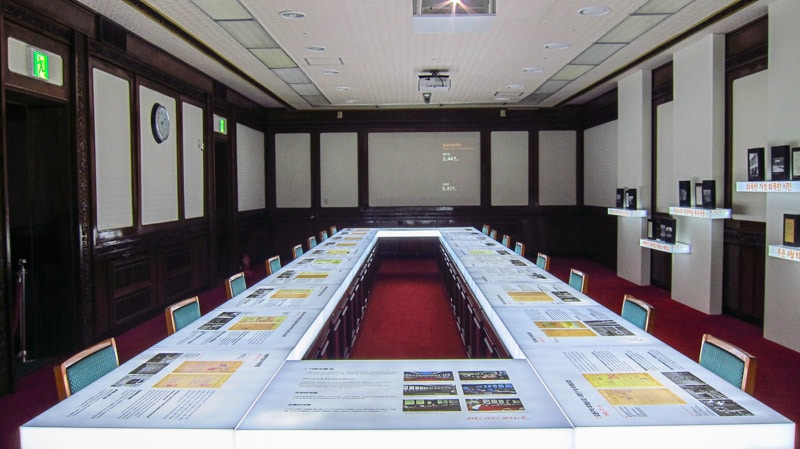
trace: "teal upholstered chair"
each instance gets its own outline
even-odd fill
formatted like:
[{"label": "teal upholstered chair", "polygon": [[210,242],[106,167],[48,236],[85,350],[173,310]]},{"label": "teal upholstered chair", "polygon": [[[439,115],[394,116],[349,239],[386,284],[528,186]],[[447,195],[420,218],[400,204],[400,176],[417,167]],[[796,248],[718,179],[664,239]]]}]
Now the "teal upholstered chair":
[{"label": "teal upholstered chair", "polygon": [[281,267],[281,263],[280,256],[276,255],[267,259],[266,264],[266,272],[268,276],[278,271]]},{"label": "teal upholstered chair", "polygon": [[482,227],[482,233],[488,235],[490,234],[491,228],[488,224],[483,224]]},{"label": "teal upholstered chair", "polygon": [[198,295],[190,298],[182,300],[171,305],[166,308],[165,312],[167,327],[167,334],[171,335],[197,319],[201,317],[201,313]]},{"label": "teal upholstered chair", "polygon": [[755,357],[739,348],[723,340],[708,334],[704,334],[702,339],[699,363],[722,378],[751,395],[754,391],[757,362]]},{"label": "teal upholstered chair", "polygon": [[327,230],[323,230],[319,232],[320,243],[323,242],[328,239],[328,234]]},{"label": "teal upholstered chair", "polygon": [[588,287],[588,276],[584,273],[576,269],[572,268],[569,275],[568,284],[573,288],[581,292],[585,294]]},{"label": "teal upholstered chair", "polygon": [[550,257],[547,255],[543,253],[539,252],[538,254],[537,252],[536,264],[538,267],[544,270],[549,272],[550,264]]},{"label": "teal upholstered chair", "polygon": [[104,375],[116,368],[119,364],[115,339],[109,338],[81,351],[54,368],[56,384],[59,400],[62,400],[87,386]]},{"label": "teal upholstered chair", "polygon": [[653,318],[655,310],[653,306],[646,302],[625,293],[622,304],[621,316],[638,327],[648,332],[652,331]]},{"label": "teal upholstered chair", "polygon": [[518,241],[518,242],[515,243],[514,250],[517,254],[524,257],[525,255],[525,244]]},{"label": "teal upholstered chair", "polygon": [[493,240],[497,240],[498,238],[498,233],[496,229],[492,229],[489,231],[489,235]]},{"label": "teal upholstered chair", "polygon": [[246,290],[247,286],[243,271],[235,274],[226,280],[226,292],[228,299],[232,298]]},{"label": "teal upholstered chair", "polygon": [[508,248],[511,248],[511,239],[509,235],[505,234],[504,234],[501,241],[502,245]]},{"label": "teal upholstered chair", "polygon": [[303,255],[303,251],[302,244],[297,244],[292,247],[292,253],[293,259],[296,259]]},{"label": "teal upholstered chair", "polygon": [[310,250],[316,246],[317,245],[317,241],[315,236],[311,236],[307,238],[307,249]]},{"label": "teal upholstered chair", "polygon": [[336,225],[331,225],[329,229],[330,233],[331,236],[335,235],[338,231],[338,229]]}]

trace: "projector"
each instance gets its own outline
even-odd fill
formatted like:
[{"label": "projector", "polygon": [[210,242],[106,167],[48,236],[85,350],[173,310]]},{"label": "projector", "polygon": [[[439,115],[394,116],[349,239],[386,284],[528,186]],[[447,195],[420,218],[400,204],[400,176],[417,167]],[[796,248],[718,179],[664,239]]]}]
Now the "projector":
[{"label": "projector", "polygon": [[427,92],[434,91],[445,91],[449,90],[451,85],[449,76],[440,74],[432,74],[428,75],[419,75],[419,91]]}]

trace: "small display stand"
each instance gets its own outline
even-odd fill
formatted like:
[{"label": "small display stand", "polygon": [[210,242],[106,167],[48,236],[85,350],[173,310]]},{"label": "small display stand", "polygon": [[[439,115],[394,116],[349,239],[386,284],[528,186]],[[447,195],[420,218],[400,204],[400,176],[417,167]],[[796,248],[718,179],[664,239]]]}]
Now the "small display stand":
[{"label": "small display stand", "polygon": [[708,209],[696,207],[669,207],[669,215],[701,218],[708,219],[726,219],[731,218],[731,209]]},{"label": "small display stand", "polygon": [[800,181],[741,181],[736,183],[736,188],[737,192],[783,192],[787,193],[796,192],[800,192]]},{"label": "small display stand", "polygon": [[787,246],[779,245],[769,245],[768,250],[768,256],[798,262],[800,262],[800,248],[796,247]]},{"label": "small display stand", "polygon": [[612,208],[608,208],[608,214],[617,216],[626,217],[631,217],[644,218],[648,216],[648,212],[647,209],[634,209]]},{"label": "small display stand", "polygon": [[640,246],[646,248],[653,250],[675,254],[687,254],[691,253],[691,245],[684,243],[677,242],[675,243],[666,243],[661,241],[648,239],[640,239]]}]

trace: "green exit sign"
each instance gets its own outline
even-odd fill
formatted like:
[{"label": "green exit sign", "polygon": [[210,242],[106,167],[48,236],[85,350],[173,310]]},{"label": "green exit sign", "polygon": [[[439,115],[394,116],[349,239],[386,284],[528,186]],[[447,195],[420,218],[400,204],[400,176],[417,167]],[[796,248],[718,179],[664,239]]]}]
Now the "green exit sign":
[{"label": "green exit sign", "polygon": [[32,48],[31,53],[32,57],[31,76],[45,80],[49,80],[50,76],[49,55],[41,51]]},{"label": "green exit sign", "polygon": [[227,135],[228,131],[228,122],[226,118],[218,115],[214,114],[214,131],[220,134]]}]

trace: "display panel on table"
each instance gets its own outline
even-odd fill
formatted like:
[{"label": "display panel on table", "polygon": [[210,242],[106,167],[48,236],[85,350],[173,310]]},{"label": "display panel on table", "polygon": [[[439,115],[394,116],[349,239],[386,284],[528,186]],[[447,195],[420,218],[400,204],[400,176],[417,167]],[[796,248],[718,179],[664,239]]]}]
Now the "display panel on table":
[{"label": "display panel on table", "polygon": [[647,343],[654,344],[658,341],[651,335],[602,306],[566,307],[560,305],[551,307],[501,308],[496,309],[497,315],[509,331],[519,346],[524,349],[532,347],[558,345],[569,346],[579,346],[586,345],[600,347],[624,345],[633,345]]},{"label": "display panel on table", "polygon": [[236,347],[245,350],[264,348],[280,348],[291,349],[296,345],[304,333],[320,313],[320,309],[292,309],[288,310],[276,309],[246,310],[221,307],[208,313],[160,342],[156,343],[153,347],[214,348]]},{"label": "display panel on table", "polygon": [[524,267],[474,267],[468,270],[468,272],[475,282],[479,285],[487,283],[529,283],[562,282],[558,278],[536,266],[526,266]]},{"label": "display panel on table", "polygon": [[508,283],[484,283],[477,286],[492,307],[510,306],[563,305],[597,305],[597,302],[580,292],[570,287],[562,281],[548,282]]},{"label": "display panel on table", "polygon": [[330,301],[336,290],[335,286],[323,284],[316,285],[303,282],[287,283],[280,285],[271,285],[276,277],[274,276],[259,282],[240,295],[230,299],[223,305],[228,308],[241,309],[293,308],[321,309]]},{"label": "display panel on table", "polygon": [[398,438],[407,445],[462,447],[493,445],[509,439],[535,441],[537,446],[552,448],[572,448],[571,426],[525,360],[377,360],[373,361],[288,361],[237,429],[237,448],[264,447],[264,440],[275,446],[358,448],[374,447],[380,437],[372,429],[392,429],[386,438]]},{"label": "display panel on table", "polygon": [[769,448],[792,448],[794,444],[794,423],[667,345],[652,345],[600,346],[563,346],[541,345],[524,349],[526,355],[575,427],[575,449],[692,447],[738,449]]},{"label": "display panel on table", "polygon": [[245,349],[207,350],[168,348],[151,348],[136,356],[113,371],[27,423],[20,429],[21,447],[26,448],[112,448],[184,447],[216,449],[233,448],[235,428],[257,396],[285,360],[288,351],[279,349],[249,351]]}]

